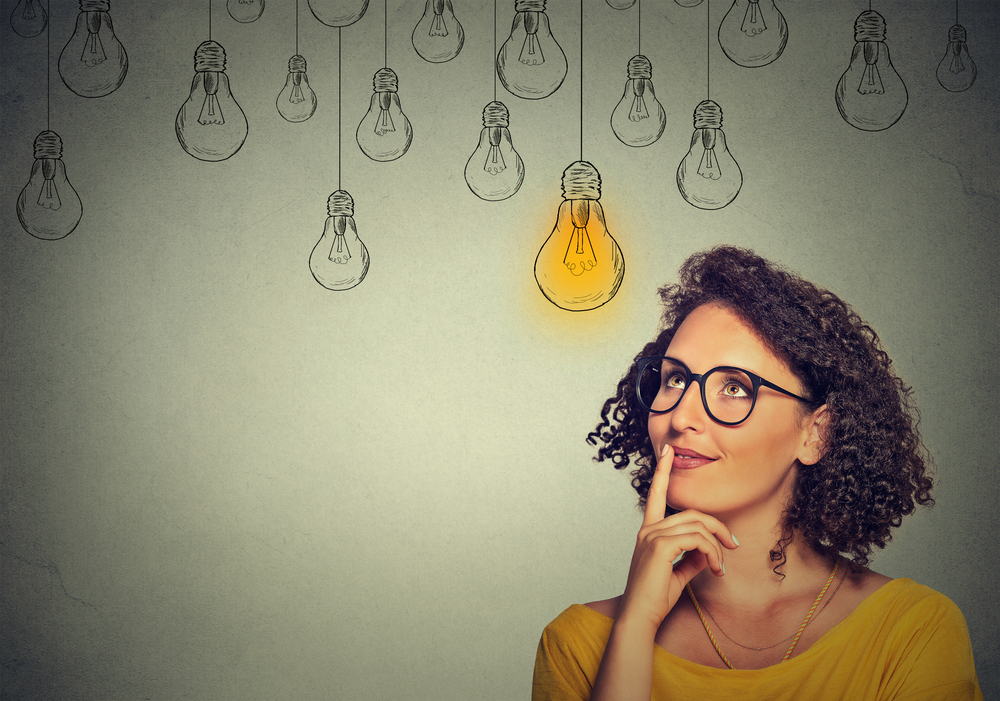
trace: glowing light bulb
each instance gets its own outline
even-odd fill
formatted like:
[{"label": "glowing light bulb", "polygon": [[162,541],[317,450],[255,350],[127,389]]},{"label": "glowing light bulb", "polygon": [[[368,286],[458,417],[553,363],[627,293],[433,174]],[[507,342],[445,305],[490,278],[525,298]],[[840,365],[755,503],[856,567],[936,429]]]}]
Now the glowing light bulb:
[{"label": "glowing light bulb", "polygon": [[359,20],[364,14],[367,8],[369,0],[308,0],[309,7],[314,16],[321,22],[329,26],[340,27],[347,26]]},{"label": "glowing light bulb", "polygon": [[604,213],[599,201],[601,180],[597,169],[590,162],[579,161],[572,164],[564,171],[562,179],[563,200],[558,209],[555,227],[539,251],[535,262],[534,273],[536,281],[543,295],[556,306],[569,311],[588,311],[603,305],[613,298],[621,285],[624,274],[624,258],[620,248],[607,228]]},{"label": "glowing light bulb", "polygon": [[677,4],[683,7],[694,7],[700,4],[703,0],[674,0]]},{"label": "glowing light bulb", "polygon": [[247,23],[255,21],[262,15],[264,8],[264,0],[228,0],[227,5],[227,9],[231,17],[235,20],[242,23]]},{"label": "glowing light bulb", "polygon": [[851,125],[861,130],[876,131],[886,129],[898,121],[906,108],[908,97],[906,88],[890,61],[888,48],[885,44],[885,21],[876,11],[861,12],[855,23],[855,44],[849,66],[838,83],[835,93],[837,106],[843,118]]},{"label": "glowing light bulb", "polygon": [[18,218],[23,228],[38,239],[57,240],[68,235],[75,229],[82,217],[83,210],[81,200],[67,178],[65,165],[62,159],[62,140],[54,131],[42,131],[34,141],[34,162],[28,182],[19,195],[16,208]]},{"label": "glowing light bulb", "polygon": [[309,261],[310,269],[317,282],[327,289],[338,291],[353,288],[363,280],[367,273],[370,261],[368,251],[358,235],[354,217],[354,204],[352,198],[346,191],[338,190],[331,194],[327,203],[328,215],[321,238],[312,250]]},{"label": "glowing light bulb", "polygon": [[374,75],[374,90],[368,111],[359,125],[356,135],[357,141],[363,152],[370,158],[377,161],[389,161],[397,159],[406,152],[412,142],[412,129],[409,121],[403,113],[397,91],[399,82],[396,75],[390,68],[382,68]]},{"label": "glowing light bulb", "polygon": [[478,146],[467,163],[465,170],[465,179],[471,191],[483,200],[496,201],[506,199],[516,193],[524,179],[524,166],[521,158],[514,148],[509,130],[509,114],[507,108],[501,102],[491,102],[485,108],[483,114],[483,128],[481,132]]},{"label": "glowing light bulb", "polygon": [[175,121],[175,130],[181,146],[192,156],[202,161],[221,161],[229,158],[241,148],[248,134],[248,125],[245,115],[233,96],[225,69],[226,56],[224,48],[216,42],[210,40],[202,43],[195,52],[195,72],[189,97],[181,107]]},{"label": "glowing light bulb", "polygon": [[30,38],[38,35],[45,29],[47,22],[47,15],[40,2],[33,0],[19,0],[10,17],[10,23],[13,30],[21,37]]},{"label": "glowing light bulb", "polygon": [[627,9],[635,4],[635,0],[607,0],[607,4],[614,9],[621,10]]},{"label": "glowing light bulb", "polygon": [[288,73],[285,84],[278,96],[276,102],[277,110],[283,118],[290,122],[301,122],[307,120],[315,113],[318,103],[316,94],[310,87],[306,71],[306,61],[301,55],[295,55],[289,60]]},{"label": "glowing light bulb", "polygon": [[659,139],[665,128],[666,117],[662,106],[656,98],[651,78],[651,64],[645,56],[637,55],[628,62],[628,76],[622,98],[613,111],[611,118],[611,126],[618,139],[628,146],[638,147],[649,145]]},{"label": "glowing light bulb", "polygon": [[73,92],[83,97],[102,97],[116,90],[124,81],[128,67],[128,59],[124,48],[115,34],[109,13],[110,0],[80,0],[80,13],[77,18],[75,30],[59,57],[58,70],[65,85]]},{"label": "glowing light bulb", "polygon": [[510,35],[503,45],[497,57],[497,73],[504,87],[514,95],[528,99],[540,99],[552,94],[563,82],[567,73],[567,61],[564,53],[550,31],[548,16],[544,13],[546,0],[515,0],[516,14],[513,21]]},{"label": "glowing light bulb", "polygon": [[722,111],[718,104],[707,99],[697,106],[694,113],[694,129],[689,150],[679,165],[676,178],[680,193],[689,204],[702,209],[712,210],[724,207],[733,201],[740,191],[743,180],[741,170],[727,148],[726,138],[722,128]]},{"label": "glowing light bulb", "polygon": [[936,76],[939,82],[945,89],[954,92],[963,91],[971,87],[977,76],[977,70],[976,65],[969,54],[966,42],[967,36],[965,28],[957,24],[950,28],[948,39],[949,43],[944,56],[937,68]]},{"label": "glowing light bulb", "polygon": [[437,63],[449,61],[459,54],[464,43],[464,30],[455,15],[451,0],[426,0],[424,12],[414,29],[412,35],[412,43],[417,53],[426,61]]},{"label": "glowing light bulb", "polygon": [[788,40],[788,30],[784,17],[775,5],[774,0],[735,0],[719,26],[718,35],[720,44],[728,58],[738,65],[746,67],[759,67],[771,63],[780,56]]}]

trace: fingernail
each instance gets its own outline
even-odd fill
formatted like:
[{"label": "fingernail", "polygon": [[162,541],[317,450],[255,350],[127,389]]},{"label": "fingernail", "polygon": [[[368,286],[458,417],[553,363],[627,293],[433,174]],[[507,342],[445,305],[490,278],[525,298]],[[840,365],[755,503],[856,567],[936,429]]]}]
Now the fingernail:
[{"label": "fingernail", "polygon": [[731,533],[732,540],[736,543],[737,546],[741,545],[735,536],[735,535]]},{"label": "fingernail", "polygon": [[664,445],[661,451],[661,456],[659,457],[664,457],[667,453],[668,449],[669,451],[670,446],[667,444],[668,445]]}]

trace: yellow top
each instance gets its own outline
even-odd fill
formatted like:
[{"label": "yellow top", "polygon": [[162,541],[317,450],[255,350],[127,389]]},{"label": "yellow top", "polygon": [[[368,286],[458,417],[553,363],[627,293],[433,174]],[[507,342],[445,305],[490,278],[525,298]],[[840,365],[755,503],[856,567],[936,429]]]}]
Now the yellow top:
[{"label": "yellow top", "polygon": [[[759,670],[719,669],[690,662],[655,645],[652,700],[687,701],[750,699],[757,701],[805,700],[814,701],[919,701],[984,700],[976,675],[968,629],[961,611],[948,597],[909,579],[895,579],[882,586],[808,649],[784,662]],[[535,661],[532,701],[588,700],[614,620],[582,605],[571,605],[543,630]]]}]

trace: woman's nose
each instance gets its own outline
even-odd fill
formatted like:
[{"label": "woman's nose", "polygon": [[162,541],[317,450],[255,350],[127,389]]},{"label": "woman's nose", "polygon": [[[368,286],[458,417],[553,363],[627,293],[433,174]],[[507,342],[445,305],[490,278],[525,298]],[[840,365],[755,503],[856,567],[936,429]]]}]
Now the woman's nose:
[{"label": "woman's nose", "polygon": [[684,393],[680,401],[670,413],[672,426],[675,431],[693,430],[700,431],[710,419],[707,414],[703,405],[700,392],[702,387],[697,382],[693,381]]}]

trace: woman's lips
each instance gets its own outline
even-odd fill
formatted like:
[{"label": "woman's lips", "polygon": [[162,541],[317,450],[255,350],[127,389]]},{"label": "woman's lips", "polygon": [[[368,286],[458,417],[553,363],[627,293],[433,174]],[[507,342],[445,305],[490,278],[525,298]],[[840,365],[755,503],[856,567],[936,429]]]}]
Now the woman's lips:
[{"label": "woman's lips", "polygon": [[694,469],[715,461],[715,460],[690,449],[678,448],[675,447],[672,468],[685,470]]}]

